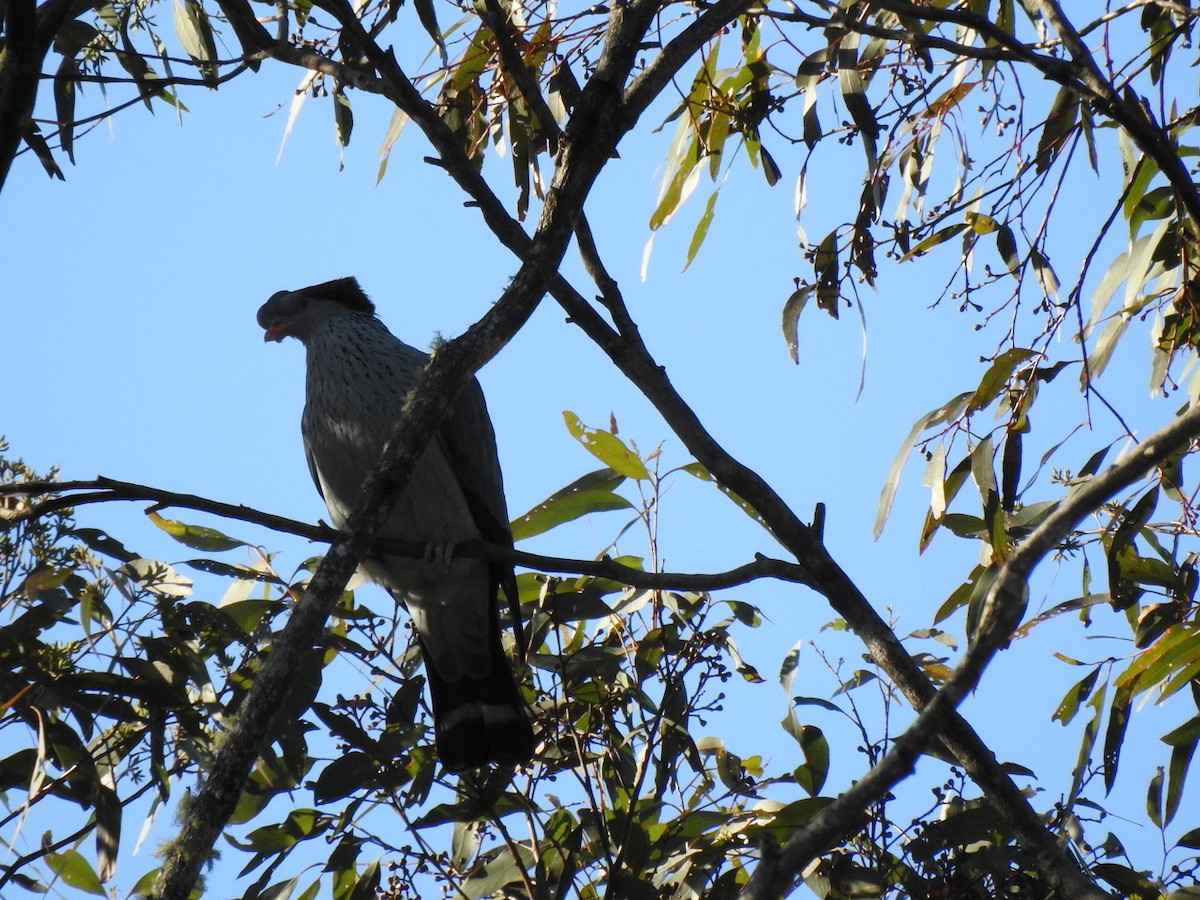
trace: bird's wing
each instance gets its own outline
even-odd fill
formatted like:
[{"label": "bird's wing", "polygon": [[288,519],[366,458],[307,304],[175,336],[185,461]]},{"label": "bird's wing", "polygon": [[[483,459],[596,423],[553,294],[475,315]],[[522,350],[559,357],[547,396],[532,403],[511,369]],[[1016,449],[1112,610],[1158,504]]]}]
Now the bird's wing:
[{"label": "bird's wing", "polygon": [[312,479],[322,500],[326,499],[319,474],[308,433],[302,418],[301,428],[303,445],[307,463]]},{"label": "bird's wing", "polygon": [[[437,439],[453,471],[483,540],[502,546],[512,546],[513,541],[504,494],[502,476],[494,432],[482,390],[477,380],[473,378],[458,397],[440,428]],[[513,616],[514,631],[520,655],[525,655],[514,572],[510,564],[492,564],[490,568],[496,581],[504,588]]]}]

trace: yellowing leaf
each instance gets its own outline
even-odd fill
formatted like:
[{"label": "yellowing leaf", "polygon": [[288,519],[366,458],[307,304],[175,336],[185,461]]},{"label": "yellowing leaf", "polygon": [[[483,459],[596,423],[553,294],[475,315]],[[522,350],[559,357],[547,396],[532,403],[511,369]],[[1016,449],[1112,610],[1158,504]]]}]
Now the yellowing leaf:
[{"label": "yellowing leaf", "polygon": [[602,429],[594,429],[587,426],[571,411],[563,411],[563,417],[569,432],[594,456],[619,474],[637,480],[644,480],[649,477],[649,473],[642,459],[622,441],[610,432]]}]

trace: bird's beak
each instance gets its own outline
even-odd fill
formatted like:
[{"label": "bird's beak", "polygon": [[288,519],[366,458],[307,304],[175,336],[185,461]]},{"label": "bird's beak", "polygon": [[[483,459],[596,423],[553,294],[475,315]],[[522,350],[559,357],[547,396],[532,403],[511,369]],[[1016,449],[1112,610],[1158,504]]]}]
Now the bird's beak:
[{"label": "bird's beak", "polygon": [[264,333],[264,342],[281,342],[287,333],[287,324],[284,322],[278,322],[268,326]]}]

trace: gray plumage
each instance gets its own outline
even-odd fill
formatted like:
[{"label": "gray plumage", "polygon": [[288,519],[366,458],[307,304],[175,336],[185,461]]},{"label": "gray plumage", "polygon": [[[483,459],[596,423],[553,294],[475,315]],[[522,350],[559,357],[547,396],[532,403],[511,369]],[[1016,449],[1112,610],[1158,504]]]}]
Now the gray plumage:
[{"label": "gray plumage", "polygon": [[[430,547],[425,559],[374,556],[363,561],[362,570],[407,607],[417,630],[431,691],[438,753],[446,768],[459,772],[493,762],[515,766],[530,759],[534,742],[529,718],[501,642],[496,603],[498,586],[503,586],[512,604],[516,596],[512,567],[453,556],[453,545],[473,539],[512,544],[494,435],[481,389],[474,378],[457,398],[448,417],[431,440],[379,535]],[[374,314],[374,307],[353,278],[343,278],[295,291],[275,293],[257,313],[267,341],[296,336],[307,350],[306,402],[301,425],[308,465],[336,528],[342,526],[359,501],[362,484],[375,465],[429,357],[393,336]]]}]

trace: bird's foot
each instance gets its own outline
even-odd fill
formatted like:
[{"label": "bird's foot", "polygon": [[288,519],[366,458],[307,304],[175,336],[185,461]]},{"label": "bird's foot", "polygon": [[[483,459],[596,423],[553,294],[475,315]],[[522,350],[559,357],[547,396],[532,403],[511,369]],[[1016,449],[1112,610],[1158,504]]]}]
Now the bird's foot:
[{"label": "bird's foot", "polygon": [[425,561],[437,564],[444,571],[448,572],[453,558],[454,542],[443,542],[429,541],[426,546],[425,553]]}]

